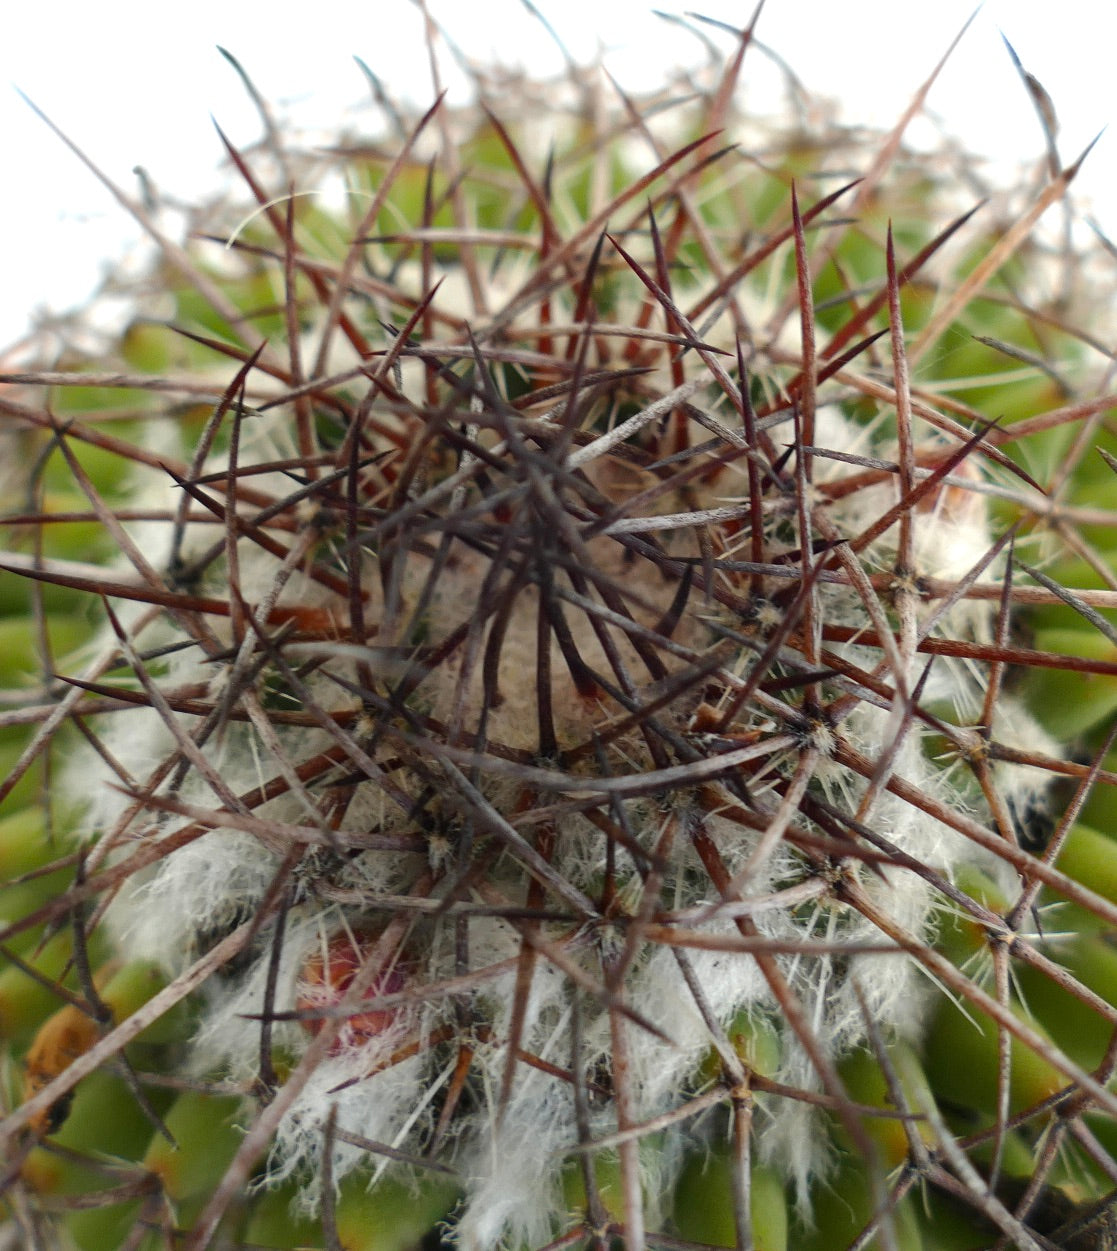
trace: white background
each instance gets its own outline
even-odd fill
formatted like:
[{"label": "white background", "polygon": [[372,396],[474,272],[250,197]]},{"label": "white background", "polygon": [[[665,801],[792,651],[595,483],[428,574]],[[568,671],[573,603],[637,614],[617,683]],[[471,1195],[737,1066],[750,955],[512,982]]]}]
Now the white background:
[{"label": "white background", "polygon": [[[142,166],[161,190],[189,198],[213,185],[222,150],[209,119],[212,114],[237,144],[251,142],[260,132],[257,118],[235,73],[215,49],[219,43],[240,59],[260,91],[299,126],[330,125],[368,97],[365,82],[351,58],[359,55],[395,91],[425,105],[432,98],[419,9],[407,0],[285,0],[63,2],[9,8],[0,37],[0,144],[4,168],[0,197],[0,347],[18,340],[35,317],[80,303],[135,232],[111,198],[15,92],[17,85],[130,194],[138,189],[133,167]],[[930,96],[929,107],[947,130],[981,153],[1040,161],[1045,147],[1035,111],[1001,41],[1001,31],[1053,99],[1060,122],[1060,151],[1067,164],[1114,117],[1117,7],[1101,0],[989,0],[978,13]],[[756,36],[781,54],[814,93],[838,99],[844,121],[888,125],[896,117],[974,10],[970,0],[768,0]],[[729,0],[537,0],[573,54],[588,61],[599,56],[626,88],[651,86],[680,57],[698,62],[704,53],[695,37],[653,15],[653,6],[681,15],[688,3],[737,27],[747,24],[753,5]],[[431,11],[469,55],[547,74],[559,73],[563,63],[548,36],[518,0],[430,0]],[[1103,135],[1075,186],[1076,198],[1117,238],[1117,135]]]}]

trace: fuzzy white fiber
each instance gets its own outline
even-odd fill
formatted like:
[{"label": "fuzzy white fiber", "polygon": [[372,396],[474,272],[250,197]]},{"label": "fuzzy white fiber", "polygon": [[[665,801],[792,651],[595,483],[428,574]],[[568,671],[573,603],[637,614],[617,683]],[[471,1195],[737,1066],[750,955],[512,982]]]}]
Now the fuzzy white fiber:
[{"label": "fuzzy white fiber", "polygon": [[[499,1106],[518,983],[519,931],[505,920],[472,920],[469,951],[477,983],[460,1002],[478,1025],[470,1111],[455,1125],[446,1143],[467,1193],[456,1236],[468,1251],[545,1243],[562,1219],[561,1167],[579,1140],[571,1086],[545,1070],[517,1063],[506,1106]],[[401,1013],[394,1027],[322,1063],[279,1125],[269,1161],[272,1178],[303,1177],[313,1197],[324,1123],[333,1114],[339,1129],[415,1152],[436,1119],[453,1058],[435,1046],[390,1063],[391,1052],[409,1037],[430,1037],[456,1019],[449,1000],[437,997]],[[110,917],[122,947],[180,971],[215,939],[254,914],[278,871],[279,851],[247,832],[220,827],[160,860],[119,895]],[[623,999],[636,1015],[661,1023],[668,1041],[626,1021],[630,1113],[643,1121],[674,1109],[712,1051],[713,1037],[671,948],[660,944],[636,956],[623,983]],[[865,1041],[865,1011],[889,1034],[918,1037],[924,982],[906,957],[868,954],[845,959],[814,955],[780,956],[779,965],[819,1045],[833,1058]],[[306,954],[348,921],[347,897],[359,897],[358,913],[408,887],[422,856],[373,850],[340,860],[318,880],[310,871],[289,916],[274,1005],[281,1012],[294,1008]],[[609,1011],[542,952],[533,963],[528,1000],[519,1006],[520,1047],[556,1070],[609,1068],[612,1024]],[[193,1069],[248,1081],[258,1058],[258,1031],[248,1020],[263,1011],[273,928],[263,927],[244,966],[211,983],[194,1048]],[[752,901],[758,932],[775,940],[879,941],[875,928],[852,909],[822,898],[782,907],[777,894],[804,878],[799,859],[778,846],[746,878],[741,901]],[[502,653],[502,703],[489,718],[488,732],[513,747],[529,747],[534,725],[535,596],[529,587],[521,598],[524,613],[509,623]],[[773,995],[755,960],[728,950],[689,950],[685,956],[716,1028],[725,1029],[743,1013],[773,1014]],[[981,505],[964,493],[951,503],[944,494],[938,506],[919,515],[916,550],[929,575],[955,577],[973,565],[990,544]],[[763,1104],[757,1118],[759,1149],[805,1195],[811,1178],[827,1168],[828,1147],[808,1106],[790,1101],[776,1116]],[[970,852],[964,839],[886,791],[872,803],[872,825],[905,852],[947,875]],[[669,851],[660,897],[713,940],[739,934],[682,835]],[[864,871],[859,880],[876,905],[908,932],[926,937],[932,922],[932,892],[916,874],[896,865],[877,878]],[[146,711],[108,726],[105,743],[132,777],[144,780],[175,747],[158,716]],[[206,756],[235,795],[258,786],[274,769],[254,730],[242,722],[205,746]],[[929,758],[916,728],[892,761],[894,772],[941,802],[983,813],[980,795],[961,787],[952,766]],[[603,870],[603,841],[588,821],[565,824],[552,863],[577,888],[591,893]],[[484,561],[468,552],[443,574],[428,610],[433,622],[462,620],[484,579]],[[893,709],[860,706],[836,728],[860,753],[879,759],[896,723]],[[103,796],[90,810],[96,829],[114,829],[127,802],[103,786],[105,768],[89,756],[72,766],[70,790]],[[410,834],[399,809],[365,785],[344,818],[342,830]],[[443,719],[479,703],[480,666],[472,685],[457,685],[458,656],[423,692],[429,712]],[[426,924],[423,977],[434,982],[457,974],[453,924]],[[825,799],[854,811],[865,792],[865,781],[822,759],[814,786]],[[596,946],[548,922],[537,931],[595,982],[603,977]],[[800,1042],[785,1028],[776,1080],[814,1091],[820,1082]],[[750,864],[757,842],[714,814],[708,828],[732,874]],[[681,1150],[679,1133],[645,1152],[647,1199],[666,1191]],[[883,488],[858,495],[830,517],[853,534],[889,506],[889,493]],[[941,665],[935,670],[935,699],[965,708],[976,698],[966,669]],[[650,852],[668,815],[649,799],[629,805],[632,838]],[[214,671],[195,648],[168,659],[163,680],[173,684],[210,683]],[[505,857],[492,868],[484,898],[523,903],[524,874]],[[572,691],[556,691],[554,721],[561,737],[585,732],[591,715]],[[247,594],[261,598],[276,578],[278,562],[251,549],[239,572]],[[837,586],[823,595],[831,619],[862,627],[866,618],[855,595]],[[329,746],[323,730],[280,730],[292,760]],[[817,436],[845,448],[867,437],[830,411]],[[195,770],[175,792],[186,803],[214,806],[212,787]],[[274,1044],[297,1058],[310,1040],[299,1023],[277,1024]],[[307,813],[289,796],[258,808],[257,815],[299,824]],[[515,825],[514,789],[498,778],[486,783],[489,800]],[[609,669],[596,636],[580,621],[578,648],[593,666]],[[976,634],[988,629],[988,612],[959,608],[950,626]],[[341,1178],[367,1157],[343,1141],[335,1146],[334,1177]],[[1035,727],[1007,704],[1001,713],[1011,739],[1035,739]],[[186,821],[172,816],[131,831],[129,837],[165,838]],[[640,900],[641,884],[628,851],[617,858],[631,903]],[[887,535],[866,554],[866,563],[888,569],[895,535]],[[1019,769],[1003,774],[1024,796],[1037,782]],[[610,1133],[612,1108],[593,1109],[594,1132]],[[657,613],[673,588],[646,591]],[[774,811],[778,800],[760,782],[756,798]],[[575,997],[580,1011],[579,1050],[572,1045]],[[872,654],[851,644],[846,653],[867,665]],[[758,716],[754,727],[769,733],[773,722]],[[314,689],[325,696],[329,683],[316,677]],[[314,588],[299,581],[298,596],[311,596]],[[790,753],[771,768],[792,769]],[[253,452],[281,455],[282,445]],[[696,624],[682,641],[700,639]]]}]

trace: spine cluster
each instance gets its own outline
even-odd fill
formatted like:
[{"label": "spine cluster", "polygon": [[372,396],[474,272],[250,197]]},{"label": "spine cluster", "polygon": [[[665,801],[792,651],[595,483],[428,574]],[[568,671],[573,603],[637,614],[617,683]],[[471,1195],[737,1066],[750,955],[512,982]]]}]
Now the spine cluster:
[{"label": "spine cluster", "polygon": [[[1104,1038],[1117,1016],[1072,954],[1115,922],[1082,807],[1108,811],[1105,751],[1113,578],[1088,529],[1108,524],[1088,441],[1115,442],[1095,402],[1099,342],[1066,322],[1066,268],[1025,237],[1036,204],[1066,192],[1069,170],[995,230],[948,211],[945,166],[882,139],[833,134],[822,144],[747,127],[731,110],[740,57],[707,83],[604,116],[588,76],[572,85],[569,115],[537,111],[526,88],[518,125],[438,107],[403,127],[397,145],[347,144],[326,166],[347,192],[338,216],[305,195],[320,171],[293,151],[229,152],[258,208],[234,233],[216,208],[190,252],[166,245],[158,279],[174,300],[172,328],[136,321],[111,377],[73,361],[35,375],[2,411],[45,448],[22,518],[39,546],[4,563],[67,604],[94,593],[105,623],[63,680],[44,682],[41,733],[20,759],[22,772],[73,728],[86,737],[59,775],[88,835],[58,889],[4,932],[70,936],[52,983],[72,987],[66,1060],[54,1056],[51,1011],[23,1051],[29,1080],[7,1123],[32,1194],[86,1057],[127,1057],[127,1092],[150,1126],[120,1221],[190,1245],[263,1245],[279,1197],[329,1245],[405,1247],[443,1219],[464,1248],[588,1245],[786,1245],[789,1219],[840,1244],[921,1245],[917,1182],[938,1215],[1035,1247],[1043,1191],[1098,1199],[1117,1172],[1105,1144],[1116,1108],[1105,1057],[1078,1050],[1030,1012],[1054,987]],[[1055,679],[1093,683],[1069,759],[1043,715]],[[66,518],[99,531],[97,565],[51,545]],[[182,1181],[191,1134],[210,1126],[216,1174]],[[832,1183],[859,1213],[846,1239],[819,1213]],[[1067,590],[1072,550],[1111,588]],[[139,1031],[178,1003],[175,1037]],[[987,1068],[977,1094],[946,1070]],[[360,1241],[361,1213],[397,1240]],[[104,987],[142,966],[148,989]],[[998,1184],[1026,1174],[1018,1199]]]}]

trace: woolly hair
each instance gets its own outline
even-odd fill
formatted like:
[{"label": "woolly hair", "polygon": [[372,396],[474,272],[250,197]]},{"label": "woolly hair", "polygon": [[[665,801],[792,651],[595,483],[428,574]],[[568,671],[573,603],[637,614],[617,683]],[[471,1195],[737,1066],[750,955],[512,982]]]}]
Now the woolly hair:
[{"label": "woolly hair", "polygon": [[[880,946],[880,929],[820,892],[805,905],[796,888],[820,879],[794,852],[772,839],[785,785],[808,752],[823,795],[846,803],[908,855],[948,878],[969,844],[910,804],[889,795],[865,805],[866,779],[829,760],[838,733],[868,760],[881,759],[898,723],[898,710],[856,704],[842,721],[808,725],[795,705],[771,702],[737,725],[737,732],[785,739],[750,785],[750,801],[773,822],[766,833],[749,833],[717,811],[736,802],[733,791],[716,786],[705,812],[684,790],[666,804],[639,800],[627,812],[633,846],[650,855],[674,825],[679,833],[660,862],[661,896],[698,915],[700,932],[732,948],[732,922],[718,918],[718,901],[684,836],[691,822],[703,821],[742,900],[777,899],[754,914],[759,935],[789,946],[782,974],[831,1059],[866,1040],[865,1013],[892,1032],[917,1037],[924,984],[907,955],[856,954],[859,945]],[[262,926],[258,954],[246,970],[214,992],[198,1031],[197,1067],[247,1081],[258,1061],[258,1040],[242,1023],[266,1011],[295,1007],[297,975],[309,949],[386,899],[408,891],[429,855],[416,840],[413,805],[428,784],[417,778],[403,785],[409,803],[388,803],[381,787],[364,784],[320,853],[303,870],[311,876],[285,919],[283,958],[275,976],[271,925]],[[162,962],[176,976],[201,954],[198,945],[256,915],[284,859],[283,844],[220,826],[131,879],[107,916],[121,949]],[[277,1128],[272,1175],[315,1178],[325,1119],[333,1112],[337,1129],[412,1151],[429,1131],[429,1101],[450,1076],[440,1055],[390,1063],[410,1024],[405,1017],[393,1028],[322,1061]],[[525,1074],[525,1085],[502,1114],[487,1106],[457,1132],[470,1143],[460,1167],[479,1187],[461,1220],[480,1246],[491,1245],[505,1221],[514,1243],[540,1239],[539,1177],[576,1139],[575,1100],[557,1096],[539,1075]],[[486,740],[520,756],[535,749],[539,723],[537,672],[538,589],[526,584],[502,627],[495,701],[492,675],[453,656],[422,675],[422,717],[435,725],[456,725],[466,759]],[[624,997],[636,1019],[671,1021],[669,1030],[636,1030],[628,1055],[632,1115],[644,1122],[670,1111],[711,1046],[711,1031],[674,956],[649,947],[632,961]],[[408,558],[391,606],[377,597],[383,581],[365,557],[366,620],[381,623],[373,653],[392,650],[384,623],[394,616],[414,632],[421,600],[425,647],[437,649],[463,621],[482,624],[496,566],[491,551],[466,550],[444,561],[432,579],[432,553]],[[471,924],[470,949],[478,968],[510,967],[498,987],[472,992],[474,1010],[499,1038],[507,1038],[516,1011],[522,1048],[555,1067],[569,1063],[569,1018],[576,981],[533,972],[530,1002],[514,1007],[520,934],[498,918]],[[100,795],[92,828],[118,834],[132,818],[134,798],[110,785],[115,777],[145,778],[175,751],[175,735],[155,708],[112,721],[66,779],[71,793]],[[687,680],[662,715],[673,735],[689,736],[703,693],[688,672],[719,646],[725,676],[743,685],[759,644],[724,646],[718,635],[739,632],[739,615],[726,615],[711,599],[675,630],[663,688],[680,672]],[[276,762],[250,726],[230,724],[207,754],[213,772],[196,767],[173,792],[190,812],[266,787]],[[573,812],[563,819],[551,863],[574,898],[589,897],[612,855],[618,892],[640,906],[641,854],[604,844],[596,827]],[[722,1029],[743,1012],[771,1013],[778,1005],[757,965],[721,954],[690,964],[710,1016]],[[793,1176],[805,1204],[813,1175],[825,1170],[827,1146],[805,1106],[760,1126],[759,1149]],[[556,748],[591,741],[619,717],[603,700],[554,681],[549,712]],[[238,580],[247,602],[269,602],[277,579],[300,608],[329,603],[311,579],[265,551],[238,558]],[[868,895],[903,931],[926,939],[934,894],[921,878],[893,871],[882,881],[864,880]],[[605,652],[590,612],[569,612],[567,648],[583,674],[638,670],[640,654],[623,634]],[[349,687],[353,658],[328,642],[287,648],[287,656],[322,660],[300,697],[304,706],[324,706],[338,686]],[[957,794],[912,734],[894,760],[895,770],[933,799],[957,808]],[[435,984],[454,976],[454,931],[434,926],[411,938],[424,979]],[[648,637],[679,595],[677,585],[662,577],[641,579],[625,597]],[[225,688],[236,680],[229,666],[214,680],[212,661],[190,648],[176,653],[164,677],[172,689]],[[619,586],[625,581],[626,551],[607,532],[580,551],[580,575]],[[590,1071],[609,1064],[615,1023],[606,1003],[583,1005],[583,1058]],[[873,624],[856,592],[842,586],[820,589],[817,609],[826,621],[858,633]],[[636,735],[610,743],[608,777],[654,776],[655,762]],[[279,760],[312,761],[337,739],[323,729],[278,729]],[[796,1088],[815,1089],[818,1074],[799,1040],[787,1031],[776,1079]],[[305,829],[317,814],[307,795],[293,794],[256,807],[259,819]],[[490,869],[480,899],[524,900],[523,865],[514,859]],[[611,466],[591,443],[565,460],[586,472],[599,498],[616,498]],[[866,503],[857,496],[826,511],[835,532],[848,540],[864,530]],[[549,790],[579,794],[595,780],[582,767],[566,778],[544,762],[529,767]],[[494,763],[496,776],[481,786],[487,807],[500,815],[515,810],[517,790]],[[695,512],[743,511],[721,481],[707,496],[698,484],[688,498]],[[291,453],[256,432],[237,449],[247,463],[269,463]],[[422,1005],[419,1033],[431,1037],[453,1027],[446,1000]],[[409,851],[337,856],[369,830]],[[179,544],[178,559],[189,568],[214,542],[200,527]],[[482,1057],[491,1096],[510,1065],[507,1044]],[[892,536],[887,532],[862,556],[867,566],[887,569],[896,563]],[[457,527],[484,509],[462,492],[438,525]],[[917,545],[933,549],[946,523],[930,512],[916,524]],[[854,446],[859,433],[832,414],[829,446]],[[361,1162],[361,1151],[341,1143],[332,1166],[336,1178]],[[939,683],[957,701],[969,696],[965,672],[956,668]],[[982,553],[990,547],[983,520],[970,517],[970,540]],[[607,923],[587,953],[586,977],[609,942]],[[567,921],[541,927],[548,943],[569,943]],[[627,420],[641,426],[671,407],[657,402]],[[807,938],[834,946],[833,954],[797,954]],[[162,822],[159,836],[171,839],[190,822],[186,817]],[[461,818],[427,798],[427,820]],[[547,663],[554,673],[569,661],[553,641]],[[298,1050],[310,1040],[288,1027],[281,1039]],[[172,631],[145,639],[155,648],[183,637]],[[632,684],[636,698],[654,698],[657,686]],[[881,516],[896,498],[885,491],[872,512]],[[216,589],[229,574],[219,565],[206,580]],[[685,1015],[663,1012],[670,1001],[691,1004]],[[919,678],[914,659],[903,675],[909,690]],[[440,481],[414,497],[423,504],[443,486]],[[668,559],[676,551],[669,528],[662,539]],[[291,692],[299,699],[304,682],[291,673]],[[261,419],[285,433],[286,417]]]},{"label": "woolly hair", "polygon": [[[625,1237],[670,1220],[669,1195],[692,1141],[721,1132],[705,1108],[732,1103],[751,1073],[768,1091],[753,1122],[758,1156],[792,1186],[805,1215],[836,1153],[821,1108],[866,1142],[836,1066],[855,1049],[924,1037],[943,967],[932,951],[942,900],[966,906],[954,880],[979,869],[1009,898],[1023,897],[1013,813],[1041,810],[1058,751],[1001,679],[1015,556],[1007,531],[1044,516],[1049,502],[978,408],[913,385],[911,373],[982,288],[957,272],[946,217],[926,231],[873,232],[878,200],[926,222],[946,170],[885,140],[839,131],[820,143],[769,134],[742,154],[706,136],[736,122],[729,105],[740,58],[694,98],[681,81],[637,112],[625,99],[582,148],[582,123],[599,105],[586,77],[542,183],[527,92],[516,125],[443,108],[411,123],[394,161],[343,144],[336,167],[376,190],[340,224],[301,198],[315,168],[280,150],[232,157],[261,206],[214,268],[175,252],[182,309],[201,290],[219,324],[190,338],[184,373],[161,388],[217,392],[205,422],[179,421],[181,447],[145,455],[173,412],[159,407],[123,457],[136,463],[126,493],[154,517],[132,532],[87,492],[122,554],[99,588],[135,602],[109,616],[83,687],[119,702],[66,768],[64,791],[87,800],[88,874],[107,888],[104,924],[118,952],[157,961],[173,979],[229,953],[200,989],[187,1072],[246,1090],[245,1123],[268,1126],[262,1187],[298,1178],[308,1209],[353,1172],[413,1179],[427,1157],[461,1178],[456,1237],[467,1247],[544,1245],[566,1219],[557,1161],[609,1148],[621,1161]],[[810,185],[755,169],[777,158],[870,170],[858,188],[814,166]],[[730,1040],[742,1026],[772,1033],[774,1060],[754,1073]],[[298,195],[270,197],[254,160],[298,171]],[[78,483],[89,483],[68,448],[87,428],[47,422]],[[445,186],[421,170],[432,130]],[[254,1167],[245,1146],[219,1194]],[[382,230],[390,192],[405,225]],[[1004,315],[1032,326],[1020,292]],[[811,292],[823,275],[837,291],[828,306]],[[222,213],[197,233],[229,235]]]}]

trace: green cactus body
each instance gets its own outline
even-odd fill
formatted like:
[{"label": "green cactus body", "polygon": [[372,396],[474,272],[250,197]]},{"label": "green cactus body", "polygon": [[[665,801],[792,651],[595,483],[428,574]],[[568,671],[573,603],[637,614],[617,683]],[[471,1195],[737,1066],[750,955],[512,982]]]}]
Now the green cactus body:
[{"label": "green cactus body", "polygon": [[[309,1246],[327,1251],[674,1246],[942,1251],[1040,1235],[1042,1205],[1098,1203],[1107,1193],[1115,1100],[1103,1057],[1116,1022],[1108,945],[1117,920],[1109,838],[1084,824],[1109,812],[1114,773],[1097,770],[1114,704],[1109,464],[1117,443],[1098,395],[1111,362],[1097,314],[1103,265],[1024,237],[1039,209],[1011,200],[966,222],[945,162],[857,132],[785,133],[753,124],[735,102],[739,60],[628,108],[602,109],[588,71],[560,86],[522,84],[512,111],[438,108],[397,135],[307,154],[277,138],[233,158],[247,201],[199,211],[188,250],[169,245],[152,275],[168,324],[143,307],[98,360],[42,354],[0,410],[29,452],[0,575],[0,681],[11,689],[0,759],[12,761],[0,821],[0,1032],[23,1082],[0,1129],[12,1160],[4,1218],[45,1244],[99,1251]],[[340,210],[309,194],[327,180],[346,187]],[[1041,192],[1054,205],[1069,173]]]}]

